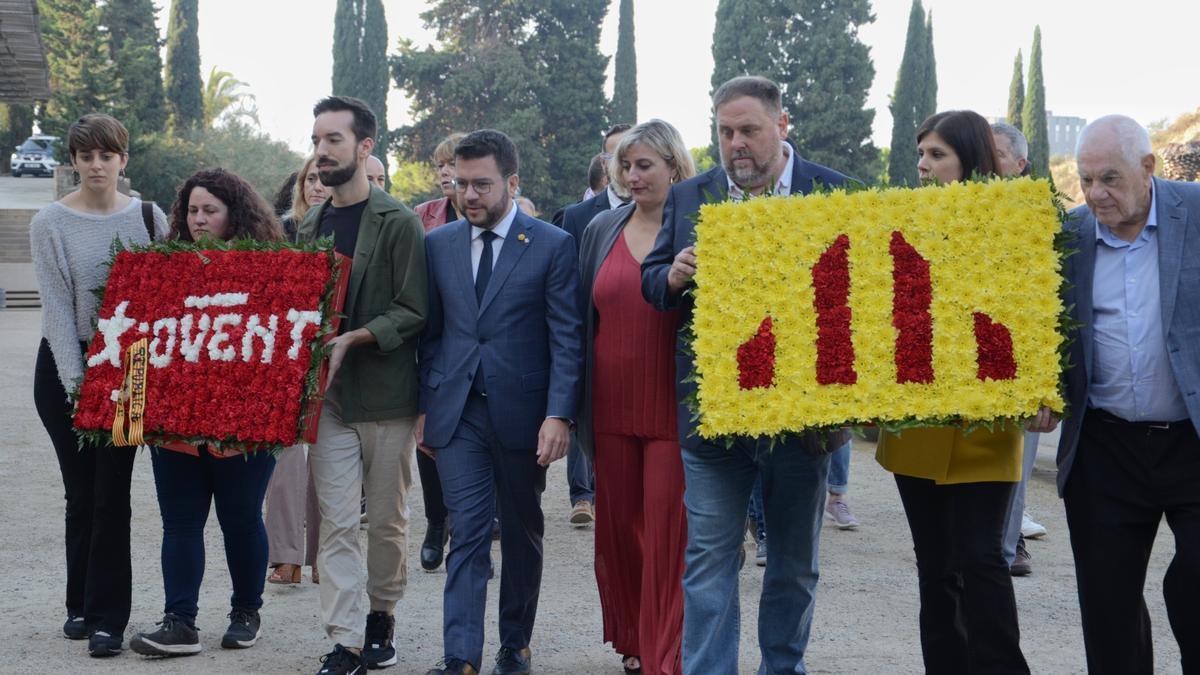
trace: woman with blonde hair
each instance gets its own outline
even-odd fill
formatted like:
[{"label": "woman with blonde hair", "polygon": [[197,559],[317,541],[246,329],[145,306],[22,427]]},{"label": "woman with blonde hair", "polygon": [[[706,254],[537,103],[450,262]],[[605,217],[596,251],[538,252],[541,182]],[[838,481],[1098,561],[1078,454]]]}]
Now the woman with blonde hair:
[{"label": "woman with blonde hair", "polygon": [[682,579],[687,532],[683,500],[684,476],[677,431],[674,344],[680,320],[679,311],[660,312],[642,299],[640,264],[652,248],[663,219],[663,208],[673,184],[696,175],[691,155],[673,126],[656,118],[635,127],[623,136],[610,162],[609,176],[617,192],[632,195],[631,203],[597,215],[585,229],[580,246],[581,287],[586,304],[585,386],[578,435],[581,446],[594,465],[596,492],[595,567],[603,614],[604,638],[621,655],[626,673],[674,674],[680,672],[683,607]]},{"label": "woman with blonde hair", "polygon": [[290,240],[295,240],[298,225],[310,209],[320,205],[330,197],[330,190],[321,183],[315,164],[316,156],[312,155],[307,158],[303,166],[297,175],[292,192],[291,210],[283,216],[283,228]]}]

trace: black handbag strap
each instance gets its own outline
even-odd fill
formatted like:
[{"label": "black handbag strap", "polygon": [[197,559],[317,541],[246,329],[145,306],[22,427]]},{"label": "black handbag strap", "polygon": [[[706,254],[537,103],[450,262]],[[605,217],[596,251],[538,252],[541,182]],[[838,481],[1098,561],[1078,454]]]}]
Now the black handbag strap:
[{"label": "black handbag strap", "polygon": [[154,207],[154,202],[150,201],[142,201],[142,219],[151,243],[156,239],[155,230],[154,215],[153,211]]}]

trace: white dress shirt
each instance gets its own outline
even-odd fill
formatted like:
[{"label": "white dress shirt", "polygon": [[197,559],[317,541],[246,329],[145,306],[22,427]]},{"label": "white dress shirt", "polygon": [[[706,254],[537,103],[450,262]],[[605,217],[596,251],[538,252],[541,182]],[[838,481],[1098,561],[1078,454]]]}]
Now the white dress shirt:
[{"label": "white dress shirt", "polygon": [[[492,241],[492,261],[494,269],[507,234],[515,218],[517,210],[516,203],[511,201],[509,210],[503,219],[491,230],[498,237]],[[473,280],[477,275],[484,248],[484,242],[481,235],[485,232],[485,228],[472,225],[471,250]]]}]

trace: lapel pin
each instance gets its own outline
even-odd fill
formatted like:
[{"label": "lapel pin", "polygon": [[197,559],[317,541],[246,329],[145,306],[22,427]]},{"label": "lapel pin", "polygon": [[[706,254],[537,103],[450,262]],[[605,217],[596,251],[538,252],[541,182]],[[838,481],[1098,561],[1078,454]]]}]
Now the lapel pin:
[{"label": "lapel pin", "polygon": [[528,244],[529,240],[524,233],[519,233],[517,237],[517,240],[523,243]]}]

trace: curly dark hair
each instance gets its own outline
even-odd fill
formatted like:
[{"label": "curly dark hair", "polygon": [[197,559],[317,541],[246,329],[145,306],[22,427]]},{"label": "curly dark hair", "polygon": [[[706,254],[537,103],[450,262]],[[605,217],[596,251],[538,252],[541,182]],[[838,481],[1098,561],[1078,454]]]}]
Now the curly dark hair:
[{"label": "curly dark hair", "polygon": [[172,209],[171,224],[171,238],[187,241],[193,241],[187,225],[188,204],[192,190],[201,186],[228,207],[229,239],[247,238],[262,241],[280,241],[284,239],[282,226],[268,203],[244,179],[222,168],[200,170],[188,178],[181,186]]}]

